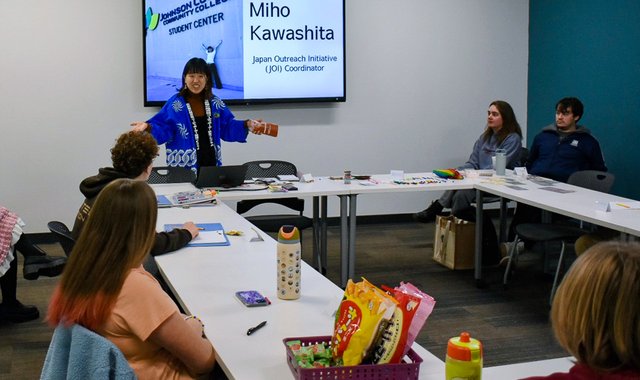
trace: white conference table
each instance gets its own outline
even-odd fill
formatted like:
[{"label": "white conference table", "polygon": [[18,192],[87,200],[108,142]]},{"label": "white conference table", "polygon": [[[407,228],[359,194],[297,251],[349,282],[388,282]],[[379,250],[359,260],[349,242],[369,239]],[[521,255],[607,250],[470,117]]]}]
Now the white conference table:
[{"label": "white conference table", "polygon": [[[352,180],[351,184],[346,184],[341,180],[332,180],[327,177],[318,177],[309,183],[294,183],[299,190],[286,192],[271,192],[267,190],[238,190],[232,189],[220,191],[216,197],[223,201],[236,201],[246,199],[262,199],[296,197],[313,197],[314,206],[313,210],[314,228],[314,247],[313,264],[318,267],[321,273],[325,273],[325,268],[327,257],[326,231],[327,201],[327,196],[338,196],[340,200],[340,214],[341,238],[340,242],[341,258],[341,287],[346,286],[347,280],[354,277],[356,252],[355,251],[357,204],[357,196],[361,194],[394,193],[472,189],[477,180],[473,179],[453,180],[447,180],[439,179],[437,183],[411,184],[401,184],[395,183],[390,175],[374,175],[370,177],[376,182]],[[191,191],[197,189],[190,183],[170,184],[153,185],[158,194],[167,195],[181,191]],[[404,173],[405,178],[414,178],[435,177],[432,173]]]},{"label": "white conference table", "polygon": [[640,210],[618,210],[607,212],[597,210],[596,201],[605,203],[612,202],[635,202],[630,199],[559,182],[553,184],[554,188],[570,191],[565,193],[555,192],[543,189],[544,186],[528,179],[519,179],[520,186],[526,190],[520,190],[509,187],[499,179],[479,179],[474,186],[477,192],[476,199],[477,203],[476,230],[475,278],[479,286],[483,286],[482,273],[482,232],[483,192],[488,193],[529,205],[551,212],[563,215],[597,225],[616,230],[624,234],[640,236]]},{"label": "white conference table", "polygon": [[[186,247],[175,252],[155,257],[160,271],[185,311],[199,317],[205,325],[205,332],[215,347],[217,359],[229,378],[253,380],[266,379],[287,379],[293,377],[286,361],[285,347],[282,340],[288,337],[323,336],[332,335],[333,323],[333,312],[337,309],[344,291],[302,261],[301,290],[301,299],[290,301],[279,300],[276,295],[276,241],[264,233],[259,232],[264,240],[259,242],[249,241],[255,227],[222,202],[218,205],[159,209],[157,229],[162,231],[165,224],[174,224],[186,220],[202,223],[221,222],[225,230],[236,229],[246,232],[244,236],[229,236],[230,245],[219,247]],[[442,379],[444,375],[444,362],[415,343],[414,348],[424,361],[420,368],[421,379]],[[235,297],[235,292],[241,290],[257,290],[270,299],[271,306],[246,308]],[[265,326],[250,336],[246,336],[247,329],[263,321],[268,321]]]},{"label": "white conference table", "polygon": [[[322,274],[326,273],[327,246],[327,202],[330,195],[338,196],[343,201],[349,194],[352,188],[341,181],[331,180],[327,177],[318,177],[312,182],[296,182],[295,184],[298,190],[285,192],[272,192],[261,186],[253,185],[245,185],[240,189],[233,188],[219,190],[216,198],[223,201],[236,201],[248,199],[263,199],[284,198],[313,197],[313,264]],[[171,184],[153,184],[157,194],[168,195],[184,191],[193,191],[198,189],[190,183],[175,183]],[[346,247],[343,251],[346,262]],[[346,233],[342,238],[347,239]],[[345,279],[343,286],[347,284]]]},{"label": "white conference table", "polygon": [[[475,271],[474,275],[478,285],[483,287],[482,276],[482,264],[483,192],[502,197],[501,214],[504,215],[506,199],[522,202],[545,210],[561,214],[636,236],[640,236],[640,219],[638,210],[624,210],[608,212],[596,211],[595,202],[623,201],[628,202],[633,200],[558,182],[554,186],[561,189],[570,189],[571,193],[562,194],[539,189],[543,187],[529,180],[520,180],[525,190],[517,190],[507,187],[505,183],[500,183],[500,179],[515,178],[511,175],[503,177],[480,177],[412,185],[395,183],[389,175],[372,175],[375,185],[363,185],[369,182],[353,180],[350,184],[320,176],[310,183],[297,183],[298,190],[287,192],[271,192],[267,190],[251,191],[241,191],[233,190],[220,192],[218,198],[222,200],[262,199],[290,197],[313,197],[314,203],[314,264],[323,274],[327,256],[326,239],[327,197],[333,195],[340,197],[341,253],[341,287],[345,286],[348,279],[354,277],[356,253],[355,249],[357,204],[357,196],[369,194],[476,189],[477,195]],[[188,190],[195,190],[194,186],[188,183],[175,184],[154,185],[158,194],[168,194]],[[405,173],[405,178],[432,176],[432,173]],[[504,219],[501,215],[502,225],[500,229],[502,239],[504,230]]]},{"label": "white conference table", "polygon": [[371,175],[374,184],[370,181],[354,181],[349,185],[350,191],[348,196],[341,196],[340,212],[341,224],[341,283],[344,288],[349,278],[354,278],[355,272],[356,248],[355,250],[356,232],[357,202],[357,195],[389,193],[398,193],[453,190],[473,189],[476,179],[451,180],[437,179],[433,173],[404,173],[404,178],[409,181],[414,178],[435,178],[437,182],[418,184],[396,183],[391,175]]},{"label": "white conference table", "polygon": [[572,356],[558,358],[505,365],[501,366],[487,367],[483,368],[482,375],[484,379],[493,380],[514,380],[534,376],[546,376],[558,372],[568,372],[573,365],[575,360]]},{"label": "white conference table", "polygon": [[[244,236],[229,236],[230,245],[217,247],[186,247],[174,252],[155,257],[158,266],[167,283],[185,311],[199,317],[205,325],[205,332],[215,347],[217,360],[230,379],[252,380],[293,378],[287,364],[283,339],[289,337],[322,336],[331,335],[334,321],[333,312],[337,309],[344,291],[302,261],[301,290],[301,299],[286,301],[278,299],[276,295],[276,241],[266,234],[258,231],[264,241],[250,241],[255,227],[223,203],[217,205],[194,206],[187,208],[168,208],[159,210],[157,228],[162,231],[165,224],[174,224],[186,220],[192,220],[197,223],[220,222],[226,230],[234,229],[246,232]],[[485,378],[498,379],[516,379],[523,375],[542,375],[558,371],[567,371],[572,364],[569,360],[562,358],[527,363],[485,368]],[[444,361],[415,343],[413,348],[423,360],[420,369],[420,380],[440,380],[444,378]],[[235,298],[235,292],[240,290],[258,290],[272,301],[270,306],[247,308]],[[246,336],[247,329],[263,321],[268,321],[265,326],[250,336]]]}]

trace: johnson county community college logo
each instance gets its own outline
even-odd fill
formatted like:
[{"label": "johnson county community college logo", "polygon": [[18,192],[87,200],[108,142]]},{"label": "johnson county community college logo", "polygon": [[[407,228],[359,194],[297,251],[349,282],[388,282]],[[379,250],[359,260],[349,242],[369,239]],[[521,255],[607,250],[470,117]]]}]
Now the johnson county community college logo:
[{"label": "johnson county community college logo", "polygon": [[157,27],[159,22],[160,14],[154,14],[151,7],[150,6],[147,10],[145,15],[146,19],[146,26],[148,30],[155,30]]}]

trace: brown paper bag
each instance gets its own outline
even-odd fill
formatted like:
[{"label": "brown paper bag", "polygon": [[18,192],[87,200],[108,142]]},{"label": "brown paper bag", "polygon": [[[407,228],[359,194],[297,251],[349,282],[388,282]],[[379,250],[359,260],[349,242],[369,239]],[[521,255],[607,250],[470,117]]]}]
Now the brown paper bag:
[{"label": "brown paper bag", "polygon": [[475,223],[470,222],[451,216],[437,216],[435,225],[434,248],[433,260],[451,269],[474,269],[475,245]]}]

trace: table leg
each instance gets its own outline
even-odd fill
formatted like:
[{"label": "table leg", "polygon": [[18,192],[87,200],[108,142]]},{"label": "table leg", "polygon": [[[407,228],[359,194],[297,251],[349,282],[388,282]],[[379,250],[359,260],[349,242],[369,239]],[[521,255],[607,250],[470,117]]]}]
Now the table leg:
[{"label": "table leg", "polygon": [[340,242],[341,262],[341,276],[340,285],[342,288],[346,287],[346,284],[349,277],[349,272],[348,274],[349,267],[348,263],[349,259],[348,242],[349,244],[348,227],[348,195],[339,195],[340,201],[340,220],[341,232],[340,236],[341,240]]},{"label": "table leg", "polygon": [[505,197],[500,197],[500,218],[499,233],[498,242],[501,243],[507,241],[507,211],[508,213],[507,206],[508,201]]},{"label": "table leg", "polygon": [[327,196],[314,196],[313,199],[313,265],[321,274],[326,275],[327,269]]},{"label": "table leg", "polygon": [[320,217],[321,227],[320,239],[321,243],[320,252],[321,265],[322,263],[321,274],[326,275],[328,265],[327,258],[327,250],[328,246],[327,239],[327,223],[328,211],[327,213],[328,205],[327,207],[328,197],[326,196],[321,196],[321,206],[320,204],[321,218]]},{"label": "table leg", "polygon": [[357,204],[356,200],[357,194],[351,194],[349,197],[349,244],[348,242],[349,251],[348,255],[349,257],[348,278],[353,279],[355,274],[355,261],[356,255],[355,248],[356,234]]},{"label": "table leg", "polygon": [[318,196],[314,196],[312,201],[313,203],[313,218],[312,216],[313,224],[313,251],[312,266],[316,268],[321,272],[323,263],[321,258],[320,227],[319,207],[320,200]]},{"label": "table leg", "polygon": [[483,213],[483,191],[476,189],[476,218],[475,241],[475,264],[474,275],[476,282],[476,287],[483,287],[484,283],[482,277],[482,245]]}]

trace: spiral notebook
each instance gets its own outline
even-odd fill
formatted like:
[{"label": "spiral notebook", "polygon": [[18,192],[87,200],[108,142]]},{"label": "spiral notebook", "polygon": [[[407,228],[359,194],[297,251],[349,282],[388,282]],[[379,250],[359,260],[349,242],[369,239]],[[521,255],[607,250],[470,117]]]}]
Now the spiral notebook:
[{"label": "spiral notebook", "polygon": [[[230,243],[221,223],[198,223],[197,226],[200,230],[198,235],[186,245],[192,247],[215,246],[228,246]],[[182,224],[165,224],[164,229],[168,232],[176,228],[182,228]]]}]

